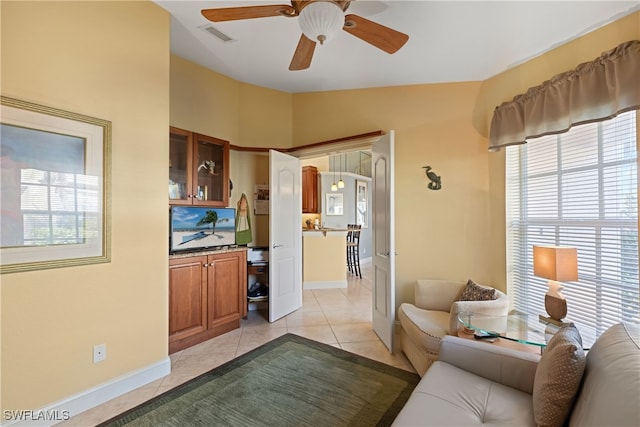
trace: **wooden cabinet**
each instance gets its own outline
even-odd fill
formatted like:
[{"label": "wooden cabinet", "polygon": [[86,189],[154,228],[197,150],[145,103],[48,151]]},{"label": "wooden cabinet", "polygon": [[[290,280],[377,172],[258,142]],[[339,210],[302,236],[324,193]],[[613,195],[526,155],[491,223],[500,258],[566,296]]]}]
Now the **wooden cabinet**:
[{"label": "wooden cabinet", "polygon": [[317,168],[313,166],[306,166],[302,168],[302,213],[318,213],[318,175]]},{"label": "wooden cabinet", "polygon": [[228,323],[239,323],[240,318],[246,316],[246,292],[247,288],[246,281],[246,251],[208,256],[207,275],[208,309],[208,329],[221,327]]},{"label": "wooden cabinet", "polygon": [[207,328],[207,280],[205,264],[207,256],[176,259],[169,261],[169,327],[170,341],[177,341],[205,332]]},{"label": "wooden cabinet", "polygon": [[229,142],[223,140],[177,128],[170,127],[169,183],[169,203],[177,205],[194,205],[228,207],[229,191]]},{"label": "wooden cabinet", "polygon": [[247,316],[247,273],[246,250],[169,259],[169,353],[175,352],[240,327],[240,318]]}]

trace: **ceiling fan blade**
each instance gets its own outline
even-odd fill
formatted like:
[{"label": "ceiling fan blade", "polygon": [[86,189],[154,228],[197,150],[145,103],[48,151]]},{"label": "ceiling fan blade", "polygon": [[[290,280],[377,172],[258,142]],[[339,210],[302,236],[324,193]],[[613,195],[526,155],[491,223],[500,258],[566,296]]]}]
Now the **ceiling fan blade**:
[{"label": "ceiling fan blade", "polygon": [[301,36],[289,67],[289,70],[293,71],[307,69],[309,68],[311,63],[314,51],[316,46],[316,42],[312,41],[303,34]]},{"label": "ceiling fan blade", "polygon": [[410,37],[403,33],[353,14],[349,14],[345,16],[345,25],[343,29],[354,36],[388,53],[393,54],[403,46]]},{"label": "ceiling fan blade", "polygon": [[264,5],[260,6],[250,6],[209,9],[203,9],[201,12],[204,17],[210,21],[217,22],[237,20],[259,18],[277,16],[297,16],[297,11],[290,5]]}]

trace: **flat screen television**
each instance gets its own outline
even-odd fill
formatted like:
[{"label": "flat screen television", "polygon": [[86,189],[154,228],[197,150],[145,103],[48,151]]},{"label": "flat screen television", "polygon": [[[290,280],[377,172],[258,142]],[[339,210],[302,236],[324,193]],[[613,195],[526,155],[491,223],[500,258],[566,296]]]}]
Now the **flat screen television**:
[{"label": "flat screen television", "polygon": [[170,210],[170,252],[193,251],[235,245],[235,208],[218,208],[194,206],[172,206]]}]

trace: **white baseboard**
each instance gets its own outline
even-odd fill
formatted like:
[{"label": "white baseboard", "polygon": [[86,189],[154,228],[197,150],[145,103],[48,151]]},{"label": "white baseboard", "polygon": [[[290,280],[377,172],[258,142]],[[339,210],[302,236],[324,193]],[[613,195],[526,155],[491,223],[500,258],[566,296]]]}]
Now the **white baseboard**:
[{"label": "white baseboard", "polygon": [[303,290],[319,289],[342,288],[347,288],[347,280],[331,281],[325,281],[303,282]]},{"label": "white baseboard", "polygon": [[[13,419],[1,424],[2,427],[9,426],[51,426],[124,394],[170,374],[171,370],[171,359],[167,357],[161,361],[121,376],[102,384],[66,398],[38,410],[26,411],[16,411],[10,415]],[[6,418],[7,413],[6,409],[2,415]]]}]

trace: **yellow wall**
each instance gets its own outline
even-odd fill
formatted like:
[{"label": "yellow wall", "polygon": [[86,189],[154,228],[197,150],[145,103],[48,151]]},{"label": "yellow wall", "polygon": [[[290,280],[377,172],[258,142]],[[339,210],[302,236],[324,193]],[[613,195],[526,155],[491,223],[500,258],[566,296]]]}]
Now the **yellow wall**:
[{"label": "yellow wall", "polygon": [[[296,146],[382,129],[396,131],[396,140],[397,290],[397,304],[412,299],[412,283],[418,278],[429,277],[459,279],[470,278],[506,290],[504,199],[504,153],[487,153],[488,124],[495,106],[558,73],[569,70],[581,62],[588,61],[623,41],[638,38],[640,13],[636,13],[484,82],[405,86],[357,90],[293,94],[290,107],[281,102],[278,109],[266,108],[253,115],[245,114],[249,109],[256,111],[253,104],[266,106],[283,99],[270,91],[245,85],[239,109],[253,129],[254,119],[261,128],[276,117],[263,117],[260,113],[272,114],[275,110],[279,119],[287,119],[287,107],[290,111],[292,134],[282,132],[263,146],[290,146],[274,142],[291,138],[291,145]],[[430,164],[443,179],[443,189],[438,192],[428,191],[423,168]],[[256,130],[253,138],[239,138],[233,142],[237,145],[258,145],[260,130]],[[191,78],[189,72],[176,77],[172,69],[172,85],[179,79]],[[200,82],[206,85],[214,84],[219,76]]]},{"label": "yellow wall", "polygon": [[[481,82],[462,83],[406,86],[318,93],[298,94],[294,95],[294,140],[298,143],[307,143],[361,133],[377,129],[395,130],[396,156],[396,221],[397,265],[396,282],[397,303],[413,300],[413,284],[417,278],[445,278],[465,280],[470,277],[481,283],[490,283],[489,248],[492,244],[489,223],[489,191],[487,142],[472,126],[472,116]],[[442,179],[443,190],[433,192],[427,188],[425,165],[430,165]]]},{"label": "yellow wall", "polygon": [[291,112],[293,95],[239,82],[214,72],[177,56],[171,55],[171,112],[170,119],[173,126],[201,133],[230,141],[232,145],[248,147],[287,148],[292,147],[292,121]]},{"label": "yellow wall", "polygon": [[[171,75],[170,79],[171,107],[170,121],[172,126],[205,134],[229,141],[232,145],[246,147],[275,148],[288,148],[292,146],[292,95],[277,91],[235,81],[177,56],[171,55]],[[253,215],[254,205],[253,199],[254,184],[269,184],[269,163],[267,154],[231,150],[230,178],[234,184],[229,203],[231,207],[235,207],[242,193],[247,195],[250,207],[253,238],[252,246],[268,246],[268,215]]]},{"label": "yellow wall", "polygon": [[[623,42],[640,38],[640,12],[636,12],[596,31],[586,35],[483,82],[474,115],[474,126],[483,135],[488,136],[488,130],[494,108],[503,102],[511,100],[515,95],[523,93],[529,88],[540,84],[555,75],[573,69],[582,63],[594,60],[602,53],[611,49]],[[490,210],[491,214],[489,227],[492,231],[492,239],[490,261],[492,282],[501,284],[501,289],[506,289],[506,274],[508,266],[504,263],[506,259],[505,186],[505,150],[489,154]]]},{"label": "yellow wall", "polygon": [[[151,2],[1,2],[1,93],[5,95],[112,121],[112,262],[104,264],[1,275],[1,299],[2,409],[37,409],[164,359],[168,355],[167,202],[166,197],[169,109],[169,15]],[[93,345],[102,343],[107,345],[107,360],[99,364],[92,363]]]},{"label": "yellow wall", "polygon": [[[477,134],[472,125],[472,118],[481,82],[435,85],[427,85],[290,95],[236,82],[172,55],[171,66],[171,125],[210,134],[240,146],[289,147],[382,129],[396,129],[396,153],[398,166],[396,170],[398,250],[397,272],[398,301],[411,300],[411,285],[416,278],[429,277],[464,279],[471,277],[482,283],[490,283],[487,246],[490,242],[488,191],[488,156],[485,139]],[[252,172],[253,154],[232,151],[233,204],[242,192],[252,191],[253,179],[260,183],[265,174]],[[444,191],[436,192],[428,190],[423,166],[430,164],[443,178]],[[269,227],[265,217],[251,216],[259,234]],[[234,117],[233,91],[243,100],[236,108],[243,113]],[[204,128],[208,120],[223,121],[225,126]],[[255,239],[262,245],[269,235]],[[233,127],[239,129],[235,139]]]},{"label": "yellow wall", "polygon": [[[294,95],[293,105],[294,143],[298,145],[381,129],[396,131],[396,235],[397,247],[396,304],[412,300],[412,284],[416,279],[425,277],[459,279],[470,277],[482,283],[490,284],[502,290],[506,290],[504,172],[504,152],[487,153],[487,140],[489,124],[495,106],[561,72],[568,71],[583,62],[589,61],[622,42],[640,38],[640,11],[633,14],[484,82],[406,86],[358,90],[300,94]],[[436,173],[442,176],[443,188],[437,192],[427,190],[423,167],[430,164]]]},{"label": "yellow wall", "polygon": [[[640,12],[484,82],[408,86],[292,95],[240,83],[169,54],[169,16],[150,2],[1,2],[2,94],[113,121],[112,222],[112,263],[1,276],[2,409],[36,409],[167,357],[167,205],[166,192],[169,124],[217,137],[239,146],[289,147],[382,129],[396,131],[397,303],[412,300],[411,284],[420,277],[472,279],[505,289],[503,153],[487,153],[487,124],[494,106],[556,74],[589,60],[623,41],[640,38]],[[234,182],[231,206],[244,191],[252,202],[253,184],[269,182],[267,155],[233,151],[231,158],[231,177]],[[257,244],[266,244],[268,225],[265,215],[252,218]],[[431,165],[442,178],[442,191],[428,191],[424,165]],[[107,361],[96,365],[91,362],[92,346],[107,343]]]}]

